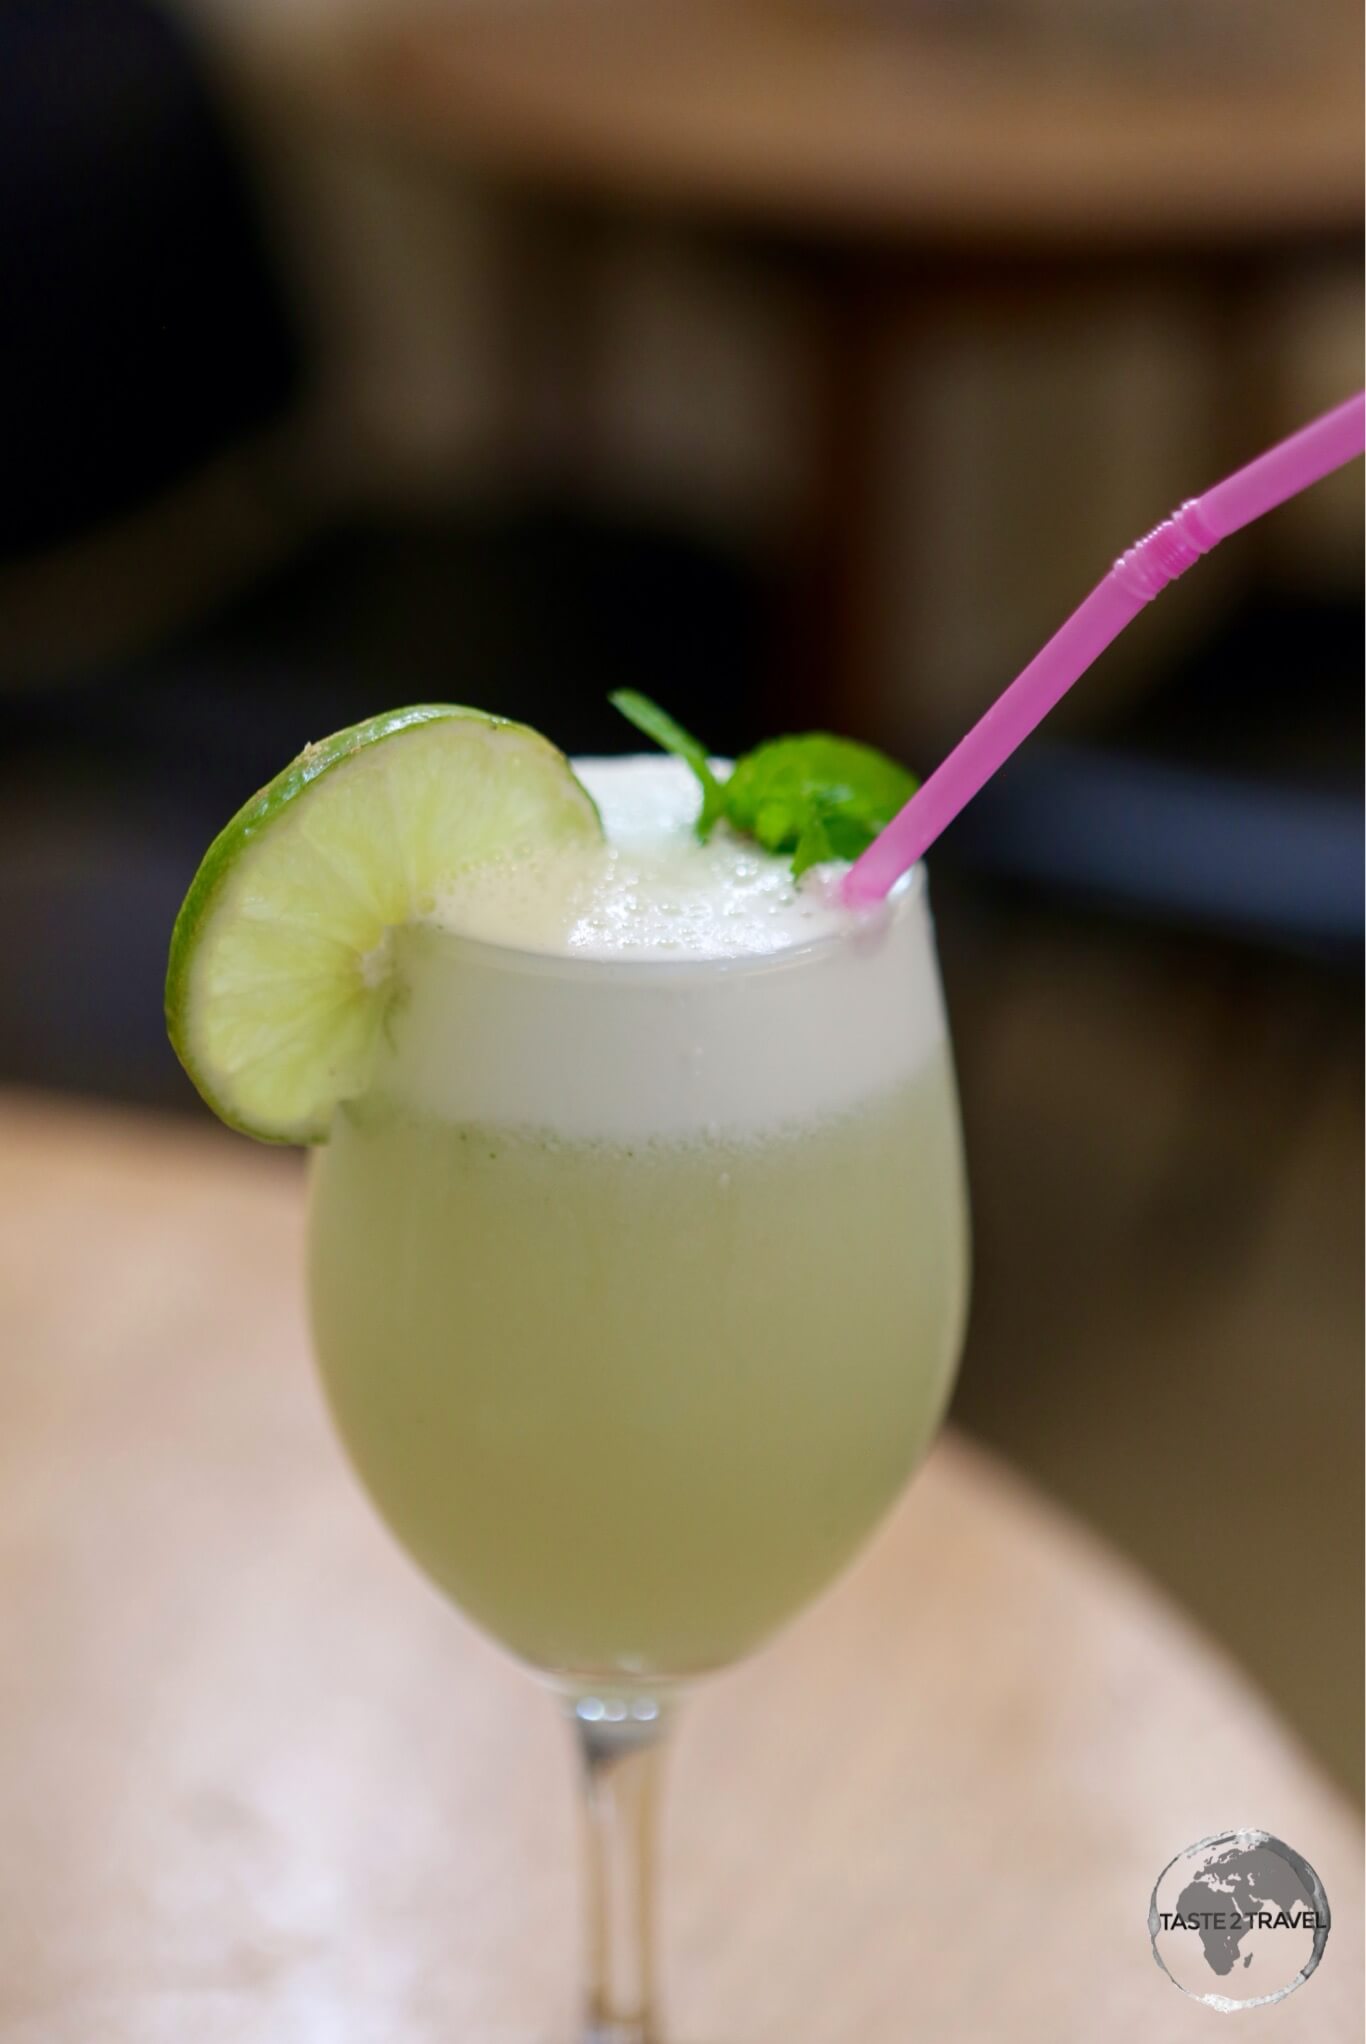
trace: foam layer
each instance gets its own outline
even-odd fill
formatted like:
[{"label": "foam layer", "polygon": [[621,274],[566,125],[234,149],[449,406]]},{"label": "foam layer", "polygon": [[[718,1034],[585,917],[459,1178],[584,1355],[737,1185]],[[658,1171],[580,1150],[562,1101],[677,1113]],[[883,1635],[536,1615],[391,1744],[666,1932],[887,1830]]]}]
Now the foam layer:
[{"label": "foam layer", "polygon": [[848,1111],[910,1079],[945,1043],[942,1003],[922,872],[914,873],[889,904],[872,914],[844,911],[819,884],[794,887],[784,862],[729,838],[702,848],[690,834],[696,799],[685,769],[655,760],[585,763],[578,769],[603,811],[609,844],[550,871],[488,874],[443,904],[440,920],[399,935],[406,1000],[392,1019],[391,1046],[378,1083],[413,1110],[445,1120],[539,1130],[569,1140],[744,1139]]},{"label": "foam layer", "polygon": [[665,957],[721,958],[766,955],[834,933],[845,925],[848,915],[834,903],[819,871],[794,884],[788,859],[773,856],[721,825],[704,846],[693,831],[700,800],[697,783],[681,761],[659,755],[575,761],[575,771],[600,807],[607,842],[561,851],[551,865],[488,866],[469,876],[439,905],[437,921],[462,934],[521,948],[590,958]]}]

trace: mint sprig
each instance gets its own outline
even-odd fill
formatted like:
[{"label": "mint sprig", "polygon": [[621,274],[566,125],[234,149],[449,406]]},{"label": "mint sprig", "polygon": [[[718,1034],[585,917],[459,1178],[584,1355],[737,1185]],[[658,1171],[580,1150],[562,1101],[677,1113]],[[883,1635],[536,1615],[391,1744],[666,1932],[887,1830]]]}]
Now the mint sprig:
[{"label": "mint sprig", "polygon": [[712,771],[707,750],[657,705],[635,691],[618,691],[609,699],[640,731],[687,764],[699,780],[704,798],[695,829],[704,842],[720,817],[772,853],[791,853],[793,877],[828,859],[855,859],[916,791],[916,777],[872,747],[820,732],[769,740],[737,760],[729,778],[721,782]]},{"label": "mint sprig", "polygon": [[664,750],[683,760],[693,772],[701,785],[703,799],[696,825],[697,835],[705,842],[715,823],[726,811],[724,789],[713,773],[706,748],[649,698],[633,690],[619,690],[609,694],[610,703],[638,729]]}]

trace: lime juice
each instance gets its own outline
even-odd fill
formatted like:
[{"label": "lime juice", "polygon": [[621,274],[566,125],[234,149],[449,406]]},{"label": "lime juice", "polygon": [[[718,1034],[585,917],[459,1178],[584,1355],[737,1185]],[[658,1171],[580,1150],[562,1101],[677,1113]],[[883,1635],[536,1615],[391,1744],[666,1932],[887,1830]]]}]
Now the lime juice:
[{"label": "lime juice", "polygon": [[404,985],[366,1092],[339,1108],[315,1166],[309,1274],[316,1347],[333,1415],[364,1485],[407,1550],[472,1617],[529,1662],[570,1676],[658,1678],[696,1673],[740,1656],[829,1583],[888,1507],[931,1440],[951,1386],[966,1300],[966,1217],[956,1104],[922,884],[914,880],[878,926],[856,929],[775,859],[726,839],[700,848],[688,833],[689,782],[671,760],[640,760],[579,769],[603,816],[608,840],[540,868],[477,878],[404,939],[398,966]]}]

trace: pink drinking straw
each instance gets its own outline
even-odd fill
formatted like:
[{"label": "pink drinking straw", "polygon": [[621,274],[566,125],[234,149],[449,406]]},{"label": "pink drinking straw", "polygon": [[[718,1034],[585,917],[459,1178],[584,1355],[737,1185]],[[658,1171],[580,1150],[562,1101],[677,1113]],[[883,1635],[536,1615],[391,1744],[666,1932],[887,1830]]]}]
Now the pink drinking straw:
[{"label": "pink drinking straw", "polygon": [[1319,418],[1181,508],[1123,554],[1100,583],[854,863],[841,885],[844,901],[866,906],[882,899],[1140,610],[1222,539],[1255,520],[1362,453],[1366,442],[1366,393],[1360,393]]}]

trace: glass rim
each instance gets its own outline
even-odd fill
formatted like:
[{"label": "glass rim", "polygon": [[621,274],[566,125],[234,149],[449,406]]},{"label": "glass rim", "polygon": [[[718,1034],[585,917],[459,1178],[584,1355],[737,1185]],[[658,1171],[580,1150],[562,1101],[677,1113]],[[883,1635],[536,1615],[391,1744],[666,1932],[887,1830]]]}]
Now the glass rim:
[{"label": "glass rim", "polygon": [[445,940],[443,947],[473,953],[495,963],[495,968],[536,976],[583,980],[606,978],[664,985],[701,980],[735,979],[800,969],[833,957],[877,929],[898,925],[914,906],[928,902],[928,877],[922,860],[899,879],[882,903],[852,911],[849,926],[774,951],[718,956],[679,955],[660,957],[549,951],[469,935],[428,918],[408,925],[403,936]]}]

